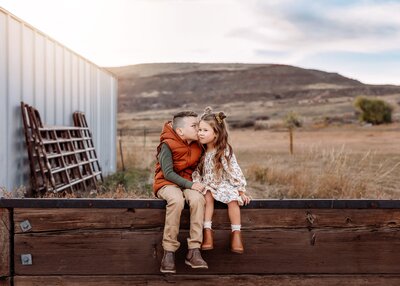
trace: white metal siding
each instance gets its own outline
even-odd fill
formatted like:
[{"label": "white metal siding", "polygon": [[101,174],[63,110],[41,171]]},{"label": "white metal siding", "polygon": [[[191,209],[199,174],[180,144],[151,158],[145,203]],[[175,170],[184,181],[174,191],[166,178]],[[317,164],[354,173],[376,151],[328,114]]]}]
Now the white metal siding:
[{"label": "white metal siding", "polygon": [[1,8],[0,9],[0,186],[10,190],[23,185],[29,186],[29,167],[25,145],[20,108],[20,101],[24,101],[38,109],[42,117],[43,122],[48,125],[73,125],[72,112],[77,111],[83,111],[86,115],[93,137],[102,170],[105,175],[116,171],[116,122],[117,80],[112,74],[88,61]]}]

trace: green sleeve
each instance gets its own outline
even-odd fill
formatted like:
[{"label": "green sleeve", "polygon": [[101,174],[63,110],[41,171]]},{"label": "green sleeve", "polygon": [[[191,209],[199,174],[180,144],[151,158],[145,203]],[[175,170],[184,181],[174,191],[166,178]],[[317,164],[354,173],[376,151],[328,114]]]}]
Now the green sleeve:
[{"label": "green sleeve", "polygon": [[162,144],[161,149],[159,155],[159,160],[163,174],[165,179],[183,188],[188,189],[192,188],[193,184],[194,183],[182,177],[175,172],[173,168],[173,164],[172,153],[170,149],[166,143]]}]

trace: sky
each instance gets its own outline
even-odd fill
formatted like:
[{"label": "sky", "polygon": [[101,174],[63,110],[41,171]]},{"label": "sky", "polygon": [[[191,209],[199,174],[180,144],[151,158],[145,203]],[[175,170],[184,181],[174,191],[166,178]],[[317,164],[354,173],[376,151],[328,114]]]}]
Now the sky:
[{"label": "sky", "polygon": [[120,66],[144,63],[174,62],[227,63],[271,63],[286,64],[338,73],[371,84],[400,84],[400,1],[374,0],[173,0],[0,0],[0,6],[79,54],[100,66]]}]

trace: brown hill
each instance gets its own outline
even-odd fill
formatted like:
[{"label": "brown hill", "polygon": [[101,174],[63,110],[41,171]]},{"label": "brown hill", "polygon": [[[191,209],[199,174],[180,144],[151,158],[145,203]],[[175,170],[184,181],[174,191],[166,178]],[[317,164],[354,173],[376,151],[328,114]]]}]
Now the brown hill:
[{"label": "brown hill", "polygon": [[331,73],[285,65],[269,64],[209,64],[187,63],[167,63],[163,64],[145,64],[121,67],[107,68],[119,77],[119,96],[118,111],[127,113],[140,111],[176,108],[183,108],[188,106],[215,105],[238,102],[246,103],[260,101],[288,100],[293,99],[298,101],[316,98],[327,99],[337,97],[354,97],[358,95],[376,95],[376,96],[400,93],[400,87],[387,85],[367,85],[356,80],[347,78],[336,73]]}]

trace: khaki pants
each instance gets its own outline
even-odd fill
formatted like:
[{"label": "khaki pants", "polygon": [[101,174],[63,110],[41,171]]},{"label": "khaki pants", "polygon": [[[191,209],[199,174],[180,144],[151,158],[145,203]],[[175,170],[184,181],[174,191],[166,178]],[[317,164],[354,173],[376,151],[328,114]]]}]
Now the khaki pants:
[{"label": "khaki pants", "polygon": [[203,222],[204,218],[205,204],[205,200],[204,195],[193,189],[184,189],[183,191],[178,187],[174,185],[166,185],[157,192],[158,197],[167,201],[165,223],[162,246],[167,251],[172,251],[174,252],[181,246],[177,239],[179,233],[181,213],[184,207],[185,199],[190,208],[190,236],[187,240],[188,245],[188,249],[200,248],[202,241]]}]

